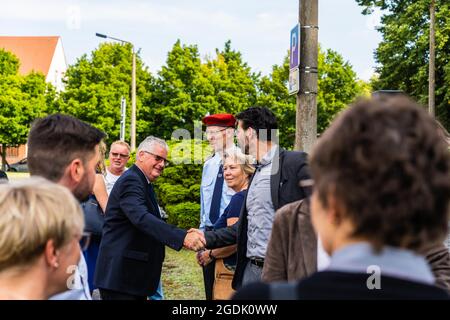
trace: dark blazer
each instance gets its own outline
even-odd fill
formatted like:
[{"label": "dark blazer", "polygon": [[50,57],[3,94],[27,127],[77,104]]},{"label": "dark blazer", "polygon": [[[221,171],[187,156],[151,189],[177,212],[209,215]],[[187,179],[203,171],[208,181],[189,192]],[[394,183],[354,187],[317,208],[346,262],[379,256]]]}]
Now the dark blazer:
[{"label": "dark blazer", "polygon": [[[271,191],[272,201],[276,210],[288,203],[303,199],[311,194],[310,188],[301,187],[299,183],[302,180],[307,180],[311,179],[309,169],[307,163],[307,153],[301,152],[287,151],[279,148],[279,154],[274,156],[274,161],[272,165],[271,186]],[[241,287],[244,270],[248,260],[246,256],[247,246],[247,230],[248,224],[246,202],[246,196],[240,215],[239,221],[233,226],[213,231],[205,232],[206,248],[214,248],[221,247],[233,244],[237,242],[237,263],[232,285],[234,289]]]},{"label": "dark blazer", "polygon": [[152,189],[145,176],[139,168],[134,165],[121,176],[115,184],[111,192],[106,210],[105,223],[97,263],[94,282],[97,287],[133,295],[144,296],[152,295],[157,289],[161,273],[162,265],[165,255],[165,245],[177,250],[182,248],[186,232],[162,221],[155,197],[152,199],[151,195]]}]

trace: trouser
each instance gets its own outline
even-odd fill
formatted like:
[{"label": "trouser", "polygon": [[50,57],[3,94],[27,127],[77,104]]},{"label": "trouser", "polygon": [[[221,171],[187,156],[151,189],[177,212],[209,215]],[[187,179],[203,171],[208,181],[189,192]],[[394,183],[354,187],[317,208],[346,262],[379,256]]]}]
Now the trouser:
[{"label": "trouser", "polygon": [[245,285],[254,282],[260,282],[261,280],[262,271],[263,267],[262,266],[258,266],[248,261],[246,267],[245,267],[243,276],[242,285]]},{"label": "trouser", "polygon": [[[213,296],[213,289],[215,277],[215,265],[214,261],[203,267],[203,277],[204,281],[205,293],[206,300],[212,300]],[[214,229],[211,227],[205,227],[205,231],[209,231]]]},{"label": "trouser", "polygon": [[148,297],[148,300],[164,300],[164,297],[162,285],[162,281],[160,280],[158,287],[154,295]]},{"label": "trouser", "polygon": [[100,288],[100,295],[102,300],[147,300],[147,296],[138,296],[129,294]]},{"label": "trouser", "polygon": [[205,290],[205,294],[206,300],[212,300],[213,292],[213,288],[215,277],[215,264],[216,263],[212,262],[207,265],[203,267],[203,275]]}]

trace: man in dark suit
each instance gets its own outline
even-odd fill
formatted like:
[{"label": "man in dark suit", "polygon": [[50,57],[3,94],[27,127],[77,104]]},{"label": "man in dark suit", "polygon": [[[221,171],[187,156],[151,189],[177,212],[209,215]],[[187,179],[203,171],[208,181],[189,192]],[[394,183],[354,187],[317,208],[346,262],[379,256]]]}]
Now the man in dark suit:
[{"label": "man in dark suit", "polygon": [[[281,149],[276,142],[277,121],[274,115],[269,109],[262,107],[253,107],[243,111],[235,117],[238,121],[237,136],[238,143],[243,152],[253,155],[258,162],[256,171],[249,186],[248,192],[241,211],[239,222],[230,227],[214,231],[205,232],[206,248],[213,248],[221,247],[237,243],[237,263],[232,285],[235,290],[243,284],[259,281],[264,263],[265,254],[271,231],[275,211],[284,205],[304,198],[310,195],[310,188],[302,185],[307,185],[310,180],[310,176],[307,164],[307,155],[303,152],[294,152]],[[199,242],[192,247],[199,250],[203,245]]]},{"label": "man in dark suit", "polygon": [[168,147],[164,140],[150,136],[145,139],[138,147],[136,164],[124,173],[115,184],[110,195],[106,211],[106,216],[94,280],[95,285],[99,288],[102,299],[107,300],[145,300],[147,296],[156,292],[160,278],[162,265],[165,254],[165,245],[175,250],[179,250],[184,246],[190,248],[194,240],[204,242],[202,235],[195,232],[188,232],[166,223],[162,220],[152,184],[161,174],[167,162]]}]

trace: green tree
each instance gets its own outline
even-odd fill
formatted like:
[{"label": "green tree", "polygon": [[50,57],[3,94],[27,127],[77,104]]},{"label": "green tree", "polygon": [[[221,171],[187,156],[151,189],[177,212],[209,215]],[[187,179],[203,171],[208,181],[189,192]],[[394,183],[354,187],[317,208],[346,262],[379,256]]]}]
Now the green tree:
[{"label": "green tree", "polygon": [[223,50],[217,50],[214,58],[207,58],[203,63],[200,57],[197,46],[193,45],[184,45],[178,40],[168,54],[166,65],[162,67],[154,84],[154,90],[147,104],[152,106],[147,115],[148,121],[153,121],[158,124],[157,131],[160,136],[169,138],[175,129],[183,128],[192,133],[194,128],[194,121],[199,121],[207,114],[222,112],[235,113],[255,103],[256,99],[256,88],[254,82],[254,76],[247,64],[243,62],[240,53],[231,49],[230,40],[226,43]]},{"label": "green tree", "polygon": [[342,110],[358,96],[363,95],[366,84],[362,81],[357,79],[356,74],[349,63],[345,61],[341,54],[329,49],[325,52],[320,52],[318,64],[319,71],[317,105],[318,103],[317,124],[318,133],[322,133],[329,125],[337,114]]},{"label": "green tree", "polygon": [[193,119],[199,120],[211,107],[214,102],[212,98],[214,88],[203,75],[201,71],[201,62],[197,46],[188,46],[184,45],[178,40],[168,54],[166,65],[162,67],[158,73],[158,77],[155,81],[152,94],[151,99],[147,104],[152,106],[147,115],[147,121],[153,121],[158,124],[157,131],[159,136],[169,138],[174,130],[181,128],[186,129],[193,133]]},{"label": "green tree", "polygon": [[279,126],[279,137],[281,146],[289,149],[293,147],[295,136],[296,99],[294,95],[290,96],[288,92],[287,86],[289,75],[289,55],[286,55],[281,66],[275,65],[272,68],[272,73],[268,76],[263,76],[259,82],[259,92],[257,104],[259,105],[268,107],[276,114]]},{"label": "green tree", "polygon": [[[10,146],[14,146],[25,143],[31,123],[36,118],[41,117],[52,111],[55,95],[55,89],[49,84],[45,82],[44,74],[32,72],[24,77],[18,73],[20,63],[17,57],[11,53],[0,48],[0,143],[3,147]],[[2,164],[6,163],[5,154],[5,148],[2,148]]]},{"label": "green tree", "polygon": [[216,98],[218,106],[216,112],[226,112],[235,114],[255,104],[257,99],[256,80],[259,76],[252,72],[250,67],[242,60],[242,56],[240,52],[236,51],[231,48],[231,41],[226,41],[223,51],[216,49],[216,57],[213,59],[208,59],[204,69],[204,72],[214,88],[214,95]]},{"label": "green tree", "polygon": [[[379,65],[377,69],[379,76],[374,83],[374,89],[399,89],[414,97],[424,104],[428,102],[428,73],[429,51],[429,10],[430,0],[355,0],[363,9],[363,14],[371,14],[375,8],[383,10],[383,15],[381,19],[381,25],[378,30],[382,33],[383,39],[376,50],[375,57]],[[446,128],[450,129],[450,29],[450,2],[446,0],[436,0],[436,117],[443,123]]]},{"label": "green tree", "polygon": [[[66,73],[65,90],[62,94],[59,106],[59,111],[70,114],[95,126],[108,134],[108,143],[118,139],[120,135],[121,105],[121,97],[125,98],[127,102],[127,123],[129,123],[131,112],[131,97],[132,52],[130,44],[123,45],[115,43],[102,43],[90,56],[84,55],[78,59],[76,63],[68,68]],[[149,125],[143,119],[142,114],[147,112],[147,107],[144,107],[142,101],[147,100],[153,79],[137,53],[136,62],[136,125],[137,141],[141,140],[148,130]],[[129,140],[130,129],[127,124],[126,139]]]},{"label": "green tree", "polygon": [[[364,94],[367,90],[367,84],[360,80],[357,80],[356,75],[349,63],[345,61],[341,55],[332,50],[328,50],[324,51],[319,48],[318,65],[318,94],[317,98],[318,116],[318,133],[322,132],[326,129],[337,113],[344,108],[358,96]],[[280,129],[280,144],[286,148],[292,148],[294,143],[295,135],[296,103],[296,99],[295,95],[290,96],[287,89],[287,85],[289,74],[289,55],[286,55],[282,65],[277,65],[273,66],[271,75],[262,77],[259,83],[259,89],[258,104],[270,107],[277,116]]]}]

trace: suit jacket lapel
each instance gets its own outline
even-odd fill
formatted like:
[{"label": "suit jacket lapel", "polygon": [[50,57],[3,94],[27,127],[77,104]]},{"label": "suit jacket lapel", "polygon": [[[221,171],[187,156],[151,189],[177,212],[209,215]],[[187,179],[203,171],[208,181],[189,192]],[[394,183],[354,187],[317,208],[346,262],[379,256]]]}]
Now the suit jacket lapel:
[{"label": "suit jacket lapel", "polygon": [[150,183],[149,182],[148,187],[149,193],[148,191],[149,197],[154,208],[156,213],[155,215],[158,217],[161,217],[157,200],[156,194],[154,190],[153,185]]},{"label": "suit jacket lapel", "polygon": [[276,211],[279,207],[279,193],[281,174],[282,164],[283,162],[284,150],[279,147],[278,147],[272,162],[272,171],[270,181],[271,197],[274,208]]},{"label": "suit jacket lapel", "polygon": [[[137,173],[137,174],[140,178],[142,182],[145,187],[145,197],[147,201],[148,202],[155,213],[155,216],[160,217],[161,217],[160,214],[158,204],[157,205],[156,195],[153,190],[152,186],[150,186],[145,175],[144,174],[136,165],[133,165],[130,169]],[[150,192],[153,192],[154,199],[152,199]]]}]

